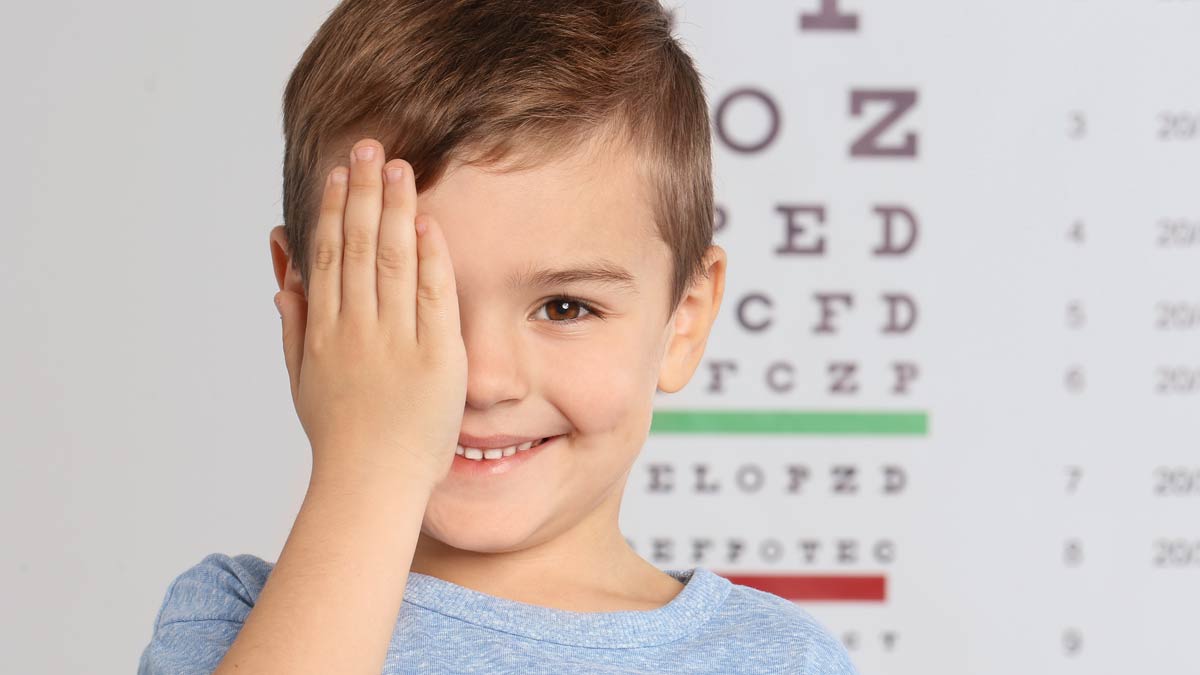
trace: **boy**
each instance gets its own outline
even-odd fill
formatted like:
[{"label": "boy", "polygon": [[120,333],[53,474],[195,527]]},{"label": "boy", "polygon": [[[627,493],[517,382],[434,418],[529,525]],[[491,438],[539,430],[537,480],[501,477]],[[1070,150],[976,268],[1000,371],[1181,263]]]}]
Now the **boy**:
[{"label": "boy", "polygon": [[845,650],[812,616],[787,600],[725,580],[704,567],[663,572],[633,552],[617,527],[623,488],[650,427],[654,393],[681,390],[697,367],[724,291],[725,252],[713,244],[708,104],[692,62],[670,35],[669,17],[655,0],[346,0],[331,13],[300,60],[285,91],[284,217],[270,235],[286,362],[295,408],[314,452],[309,489],[277,564],[249,555],[211,554],[171,582],[138,668],[141,675],[196,673],[754,673],[855,674]]}]

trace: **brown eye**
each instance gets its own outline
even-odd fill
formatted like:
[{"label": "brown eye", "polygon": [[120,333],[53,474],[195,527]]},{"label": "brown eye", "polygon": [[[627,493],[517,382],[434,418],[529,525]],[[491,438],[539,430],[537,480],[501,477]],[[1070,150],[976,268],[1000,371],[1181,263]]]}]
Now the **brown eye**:
[{"label": "brown eye", "polygon": [[[580,310],[579,304],[569,300],[557,299],[546,304],[550,309],[548,313],[552,319],[560,318],[568,320],[575,320]],[[576,306],[573,312],[571,309],[572,306]]]},{"label": "brown eye", "polygon": [[564,324],[569,324],[584,320],[590,316],[600,318],[601,314],[589,304],[581,300],[564,296],[560,296],[545,302],[542,306],[550,322]]}]

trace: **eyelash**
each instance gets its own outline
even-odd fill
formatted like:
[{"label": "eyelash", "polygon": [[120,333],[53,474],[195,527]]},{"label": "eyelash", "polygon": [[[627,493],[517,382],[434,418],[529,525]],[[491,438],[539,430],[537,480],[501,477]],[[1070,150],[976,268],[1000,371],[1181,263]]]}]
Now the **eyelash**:
[{"label": "eyelash", "polygon": [[562,325],[569,325],[588,320],[590,318],[605,319],[604,314],[599,311],[590,303],[582,299],[564,294],[560,294],[546,300],[539,305],[539,309],[543,308],[552,303],[552,302],[563,301],[580,305],[589,314],[581,318],[577,318],[561,320],[549,320],[550,323],[554,323]]}]

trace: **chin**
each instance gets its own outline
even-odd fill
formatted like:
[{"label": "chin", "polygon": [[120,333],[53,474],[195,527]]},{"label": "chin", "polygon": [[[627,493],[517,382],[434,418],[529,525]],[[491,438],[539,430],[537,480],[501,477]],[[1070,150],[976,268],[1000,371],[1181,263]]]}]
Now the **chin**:
[{"label": "chin", "polygon": [[427,507],[421,530],[423,534],[455,549],[480,553],[499,553],[521,550],[537,543],[535,536],[539,519],[525,510],[499,511],[482,506],[472,509],[459,504],[443,508],[435,496]]}]

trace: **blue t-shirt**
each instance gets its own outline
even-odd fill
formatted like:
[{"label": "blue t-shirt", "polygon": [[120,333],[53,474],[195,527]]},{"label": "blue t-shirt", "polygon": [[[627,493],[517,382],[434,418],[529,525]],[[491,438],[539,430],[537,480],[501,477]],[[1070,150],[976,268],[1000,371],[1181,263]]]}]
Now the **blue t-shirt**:
[{"label": "blue t-shirt", "polygon": [[[410,571],[396,625],[386,656],[382,675],[450,673],[486,673],[537,675],[609,673],[858,675],[843,645],[804,609],[782,597],[732,582],[702,566],[686,570],[663,570],[686,585],[669,603],[656,609],[606,612],[576,612],[534,605],[492,596],[428,575]],[[248,554],[229,556],[214,552],[171,581],[154,622],[152,636],[140,659],[137,675],[186,675],[212,672],[228,650],[255,603],[274,564]]]}]

